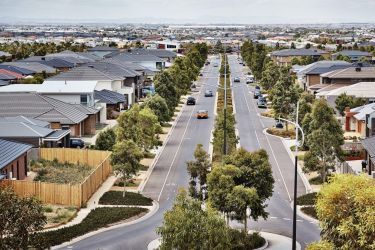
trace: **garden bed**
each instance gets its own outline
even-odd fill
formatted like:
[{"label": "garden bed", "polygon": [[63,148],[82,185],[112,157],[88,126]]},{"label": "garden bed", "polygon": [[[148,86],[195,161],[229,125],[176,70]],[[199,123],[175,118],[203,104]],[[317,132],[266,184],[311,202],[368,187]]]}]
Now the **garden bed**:
[{"label": "garden bed", "polygon": [[152,206],[152,199],[144,196],[140,194],[131,192],[127,192],[125,193],[125,197],[123,197],[123,192],[119,191],[108,191],[100,198],[99,203],[99,204],[106,205],[125,205],[146,206]]},{"label": "garden bed", "polygon": [[65,184],[78,184],[84,181],[93,171],[92,167],[85,165],[78,164],[78,165],[70,163],[64,162],[66,163],[61,163],[56,160],[51,161],[45,160],[41,160],[37,161],[31,161],[30,163],[31,171],[35,172],[36,174],[34,181],[48,182],[52,183]]},{"label": "garden bed", "polygon": [[101,207],[91,211],[85,219],[79,224],[67,227],[52,231],[44,232],[36,234],[36,237],[43,237],[43,243],[41,248],[46,249],[52,246],[56,246],[69,241],[75,238],[99,229],[103,227],[107,227],[114,224],[125,221],[135,216],[141,216],[148,211],[147,209],[134,207],[130,208],[124,207],[117,207],[105,208]]},{"label": "garden bed", "polygon": [[317,193],[315,192],[311,193],[309,193],[301,196],[297,198],[297,205],[315,205]]},{"label": "garden bed", "polygon": [[305,207],[301,207],[301,211],[309,216],[315,218],[313,219],[318,219],[317,214],[315,207],[316,206],[303,206]]},{"label": "garden bed", "polygon": [[288,131],[284,129],[273,128],[269,128],[266,130],[269,134],[285,138],[295,139],[295,131],[293,129],[289,129]]},{"label": "garden bed", "polygon": [[77,215],[77,211],[78,211],[76,207],[69,206],[69,207],[64,206],[52,205],[47,205],[43,206],[43,211],[45,215],[47,218],[47,223],[45,227],[46,228],[50,228],[59,226],[67,223],[70,221]]}]

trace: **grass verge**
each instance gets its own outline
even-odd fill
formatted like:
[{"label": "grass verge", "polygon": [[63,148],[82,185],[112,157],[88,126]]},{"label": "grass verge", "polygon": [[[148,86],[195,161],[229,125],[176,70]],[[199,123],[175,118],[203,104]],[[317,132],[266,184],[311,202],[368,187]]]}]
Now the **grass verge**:
[{"label": "grass verge", "polygon": [[317,194],[316,192],[312,192],[314,193],[309,193],[301,196],[297,198],[297,205],[315,205]]},{"label": "grass verge", "polygon": [[67,242],[75,238],[104,227],[110,226],[112,224],[120,222],[141,214],[146,212],[149,210],[142,208],[134,208],[115,207],[111,208],[97,208],[89,213],[89,215],[79,224],[73,226],[62,228],[57,230],[39,233],[36,234],[32,237],[42,237],[42,243],[40,247],[43,249],[62,244],[62,243]]},{"label": "grass verge", "polygon": [[285,138],[288,138],[295,139],[295,132],[294,130],[290,130],[286,131],[285,129],[269,128],[267,129],[267,133],[269,133],[269,134]]},{"label": "grass verge", "polygon": [[107,191],[101,198],[100,197],[99,204],[106,205],[126,205],[147,206],[151,206],[152,204],[152,199],[151,199],[140,194],[131,192],[127,192],[125,193],[125,197],[123,197],[123,192],[119,191]]}]

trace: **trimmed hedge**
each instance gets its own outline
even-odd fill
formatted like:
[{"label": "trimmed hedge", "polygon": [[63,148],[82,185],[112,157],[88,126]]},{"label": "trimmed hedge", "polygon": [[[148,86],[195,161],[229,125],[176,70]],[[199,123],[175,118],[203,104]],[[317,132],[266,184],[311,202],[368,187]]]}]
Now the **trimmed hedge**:
[{"label": "trimmed hedge", "polygon": [[256,249],[261,247],[265,245],[266,242],[264,238],[260,236],[261,235],[257,232],[252,233],[254,234],[248,234],[242,231],[241,231],[234,229],[230,229],[231,247],[230,249],[237,250],[241,250]]},{"label": "trimmed hedge", "polygon": [[316,219],[318,219],[317,214],[315,207],[316,206],[305,206],[307,207],[303,207],[302,206],[301,211],[310,216]]},{"label": "trimmed hedge", "polygon": [[140,194],[132,192],[126,192],[125,197],[123,197],[123,192],[121,191],[108,191],[100,198],[99,203],[99,204],[106,205],[126,205],[147,206],[151,206],[153,200]]},{"label": "trimmed hedge", "polygon": [[81,223],[73,226],[67,227],[52,231],[37,233],[34,237],[41,237],[43,242],[41,248],[50,248],[48,247],[59,245],[65,242],[67,242],[75,238],[96,230],[110,225],[119,222],[148,211],[148,209],[142,208],[115,207],[107,208],[100,207],[93,210],[89,214]]},{"label": "trimmed hedge", "polygon": [[317,193],[315,192],[311,193],[309,193],[301,196],[297,198],[297,205],[315,205],[316,200],[317,196]]}]

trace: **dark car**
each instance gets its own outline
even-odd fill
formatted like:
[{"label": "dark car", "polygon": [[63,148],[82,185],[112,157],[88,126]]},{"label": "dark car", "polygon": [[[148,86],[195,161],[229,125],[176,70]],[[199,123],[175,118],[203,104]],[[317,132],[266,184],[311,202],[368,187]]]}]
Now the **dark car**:
[{"label": "dark car", "polygon": [[210,90],[206,90],[204,96],[207,97],[213,97],[213,92]]},{"label": "dark car", "polygon": [[84,148],[85,146],[85,144],[83,140],[78,138],[71,138],[70,141],[70,148]]},{"label": "dark car", "polygon": [[284,126],[282,122],[281,121],[277,121],[275,125],[276,128],[283,129]]},{"label": "dark car", "polygon": [[260,90],[260,86],[255,86],[255,90],[256,89]]},{"label": "dark car", "polygon": [[203,73],[200,73],[199,76],[203,76]]},{"label": "dark car", "polygon": [[195,98],[190,96],[190,97],[187,98],[187,105],[195,105],[196,103],[196,99]]},{"label": "dark car", "polygon": [[265,97],[261,96],[259,96],[257,102],[258,109],[259,108],[267,108],[267,102]]},{"label": "dark car", "polygon": [[254,94],[254,99],[258,99],[261,95],[261,91],[259,89],[255,89]]},{"label": "dark car", "polygon": [[239,77],[235,77],[234,80],[234,82],[240,82],[240,78]]}]

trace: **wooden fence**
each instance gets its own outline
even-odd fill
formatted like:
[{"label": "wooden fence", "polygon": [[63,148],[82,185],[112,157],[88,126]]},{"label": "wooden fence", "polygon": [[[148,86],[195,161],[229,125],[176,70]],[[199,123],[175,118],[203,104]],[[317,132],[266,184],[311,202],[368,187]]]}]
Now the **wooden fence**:
[{"label": "wooden fence", "polygon": [[80,184],[75,185],[67,184],[61,184],[40,182],[16,180],[4,180],[0,181],[0,185],[10,186],[19,196],[36,196],[44,203],[67,205],[76,206],[80,207],[86,203],[108,177],[112,170],[110,163],[110,152],[106,151],[72,149],[56,148],[40,148],[40,159],[51,160],[57,159],[60,162],[67,162],[75,164],[83,164],[93,167],[93,172]]}]

